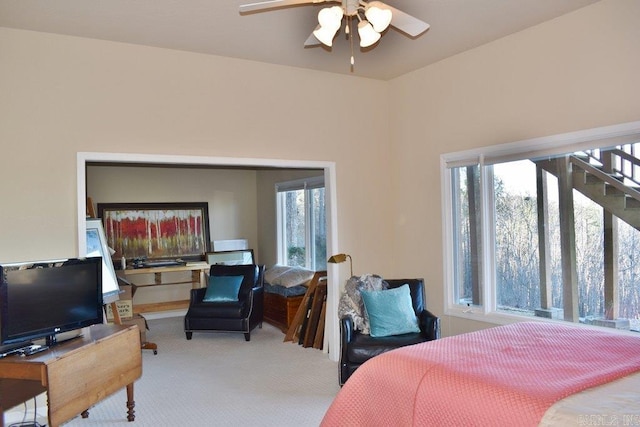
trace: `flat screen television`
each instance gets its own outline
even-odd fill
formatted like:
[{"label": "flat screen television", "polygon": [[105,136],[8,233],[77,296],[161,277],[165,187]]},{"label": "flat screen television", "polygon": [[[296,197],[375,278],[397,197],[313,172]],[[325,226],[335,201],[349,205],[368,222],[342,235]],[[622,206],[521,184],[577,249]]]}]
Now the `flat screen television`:
[{"label": "flat screen television", "polygon": [[0,264],[0,346],[7,347],[20,343],[45,338],[47,345],[55,344],[57,334],[103,322],[102,265],[101,257],[90,258],[75,258],[53,261]]}]

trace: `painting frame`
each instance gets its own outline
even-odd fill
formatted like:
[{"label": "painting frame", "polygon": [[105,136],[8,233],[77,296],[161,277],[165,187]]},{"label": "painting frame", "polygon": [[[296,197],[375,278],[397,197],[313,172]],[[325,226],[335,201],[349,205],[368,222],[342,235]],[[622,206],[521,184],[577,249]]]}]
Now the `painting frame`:
[{"label": "painting frame", "polygon": [[121,256],[130,259],[166,260],[201,261],[210,249],[210,240],[208,206],[208,202],[183,202],[151,203],[144,202],[140,203],[97,203],[98,216],[102,221],[108,244]]}]

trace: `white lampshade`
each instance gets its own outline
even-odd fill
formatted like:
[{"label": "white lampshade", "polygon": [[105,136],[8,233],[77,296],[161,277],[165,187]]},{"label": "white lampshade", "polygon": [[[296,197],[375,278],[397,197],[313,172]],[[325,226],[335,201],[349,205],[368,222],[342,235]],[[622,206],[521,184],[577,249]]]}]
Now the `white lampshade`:
[{"label": "white lampshade", "polygon": [[321,27],[312,32],[319,41],[327,46],[331,47],[333,39],[341,24],[343,12],[341,6],[333,6],[335,7],[323,8],[318,14],[318,21]]},{"label": "white lampshade", "polygon": [[383,4],[377,1],[372,1],[374,2],[369,3],[365,9],[365,15],[367,19],[372,25],[374,30],[379,33],[383,32],[390,24],[392,19],[392,14],[391,10],[382,8],[385,6]]},{"label": "white lampshade", "polygon": [[368,47],[376,43],[380,39],[381,35],[375,31],[371,24],[365,20],[358,23],[358,31],[360,39],[360,47]]},{"label": "white lampshade", "polygon": [[332,6],[334,7],[322,8],[318,14],[318,20],[319,24],[323,27],[332,28],[339,28],[340,26],[343,14],[342,8],[339,6]]},{"label": "white lampshade", "polygon": [[313,34],[317,39],[319,41],[325,45],[331,47],[333,39],[339,28],[331,28],[322,26],[314,31],[313,30]]}]

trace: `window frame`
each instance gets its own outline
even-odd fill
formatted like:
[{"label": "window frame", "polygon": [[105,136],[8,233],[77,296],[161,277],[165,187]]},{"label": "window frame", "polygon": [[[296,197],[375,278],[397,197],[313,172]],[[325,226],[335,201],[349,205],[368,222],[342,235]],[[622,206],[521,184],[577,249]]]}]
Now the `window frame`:
[{"label": "window frame", "polygon": [[[486,195],[493,196],[492,186],[493,180],[492,168],[484,167],[496,163],[558,155],[565,153],[579,151],[591,148],[618,145],[636,141],[640,138],[640,121],[627,123],[537,138],[444,154],[440,155],[441,180],[442,232],[444,295],[444,313],[451,316],[500,325],[524,320],[543,321],[550,319],[525,317],[496,311],[496,284],[493,268],[486,268],[493,264],[495,244],[492,231],[494,224],[491,220],[490,203],[487,202]],[[480,258],[479,281],[482,294],[481,305],[459,304],[456,297],[454,258],[455,242],[452,193],[454,189],[451,175],[451,168],[475,165],[479,165],[480,183],[480,236],[482,251]]]},{"label": "window frame", "polygon": [[[314,225],[310,219],[312,214],[312,203],[306,193],[314,189],[325,188],[324,176],[314,176],[300,179],[276,183],[275,188],[276,205],[277,261],[278,265],[286,265],[288,259],[284,233],[286,219],[284,215],[285,207],[285,200],[280,193],[291,191],[305,190],[305,204],[304,208],[305,222],[305,263],[307,268],[312,267],[315,254],[315,248],[313,244],[313,240],[314,234],[312,229]],[[325,211],[326,209],[326,192],[325,194]]]}]

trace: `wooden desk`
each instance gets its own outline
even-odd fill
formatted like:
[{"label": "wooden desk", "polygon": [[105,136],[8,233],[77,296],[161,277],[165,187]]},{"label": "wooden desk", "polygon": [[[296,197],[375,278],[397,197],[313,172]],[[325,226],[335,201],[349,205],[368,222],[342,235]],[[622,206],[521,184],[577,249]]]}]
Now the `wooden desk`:
[{"label": "wooden desk", "polygon": [[[165,286],[178,285],[189,283],[193,289],[206,286],[205,279],[205,273],[209,271],[210,267],[206,262],[194,262],[186,265],[145,268],[130,268],[123,270],[118,270],[117,274],[125,277],[128,282],[132,282],[134,295],[137,288],[141,288],[149,286],[157,286],[161,285]],[[149,312],[168,310],[183,309],[188,307],[189,303],[189,295],[187,294],[184,299],[176,301],[171,301],[142,304],[133,304],[133,310],[135,314],[143,314]],[[189,280],[171,281],[164,280],[163,273],[191,272]],[[153,274],[153,283],[134,283],[132,276],[140,275]]]},{"label": "wooden desk", "polygon": [[[28,356],[15,355],[0,359],[0,413],[46,391],[48,399],[48,418],[50,426],[55,427],[81,413],[85,418],[90,407],[123,387],[127,388],[127,420],[134,421],[133,382],[142,375],[142,361],[140,349],[140,335],[137,326],[113,325],[100,324],[83,329],[81,337],[54,346],[47,351]],[[4,426],[3,415],[0,419],[0,427]]]}]

